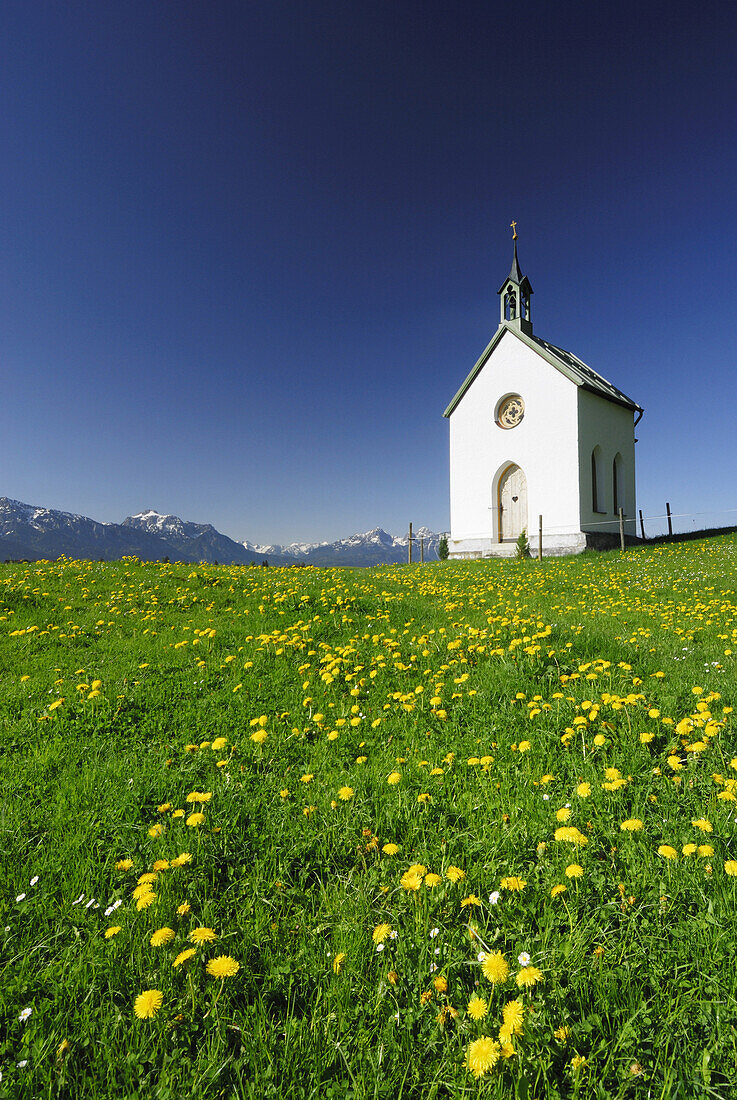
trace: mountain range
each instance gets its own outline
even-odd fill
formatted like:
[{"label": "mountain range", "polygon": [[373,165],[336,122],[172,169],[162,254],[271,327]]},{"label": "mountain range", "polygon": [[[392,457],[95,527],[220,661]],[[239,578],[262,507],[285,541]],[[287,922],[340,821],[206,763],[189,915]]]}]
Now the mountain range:
[{"label": "mountain range", "polygon": [[[61,556],[85,560],[118,560],[124,556],[136,556],[142,560],[196,562],[250,565],[267,561],[269,565],[366,566],[406,562],[408,555],[408,536],[393,536],[380,528],[331,542],[261,545],[233,540],[208,524],[197,523],[149,510],[125,518],[120,524],[99,522],[84,516],[30,505],[0,496],[0,560],[53,560]],[[420,561],[420,542],[422,538],[425,560],[437,560],[439,535],[421,526],[414,535],[413,560]]]}]

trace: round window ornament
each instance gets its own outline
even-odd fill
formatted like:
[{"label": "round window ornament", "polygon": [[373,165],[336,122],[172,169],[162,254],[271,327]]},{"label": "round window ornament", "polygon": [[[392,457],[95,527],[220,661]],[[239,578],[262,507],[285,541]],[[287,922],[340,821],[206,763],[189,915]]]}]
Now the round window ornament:
[{"label": "round window ornament", "polygon": [[518,425],[524,417],[525,408],[523,399],[517,393],[506,397],[500,402],[497,412],[496,421],[499,426],[505,429],[509,429]]}]

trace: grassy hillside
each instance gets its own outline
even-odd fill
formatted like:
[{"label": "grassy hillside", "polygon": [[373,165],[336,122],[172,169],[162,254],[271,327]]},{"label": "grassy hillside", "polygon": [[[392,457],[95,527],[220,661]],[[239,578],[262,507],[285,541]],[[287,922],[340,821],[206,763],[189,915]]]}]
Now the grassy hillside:
[{"label": "grassy hillside", "polygon": [[737,645],[737,540],[728,538],[563,560],[439,564],[358,571],[75,562],[0,566],[0,768],[1,1095],[37,1097],[613,1097],[729,1097],[737,1095],[737,835],[737,754],[733,718]]}]

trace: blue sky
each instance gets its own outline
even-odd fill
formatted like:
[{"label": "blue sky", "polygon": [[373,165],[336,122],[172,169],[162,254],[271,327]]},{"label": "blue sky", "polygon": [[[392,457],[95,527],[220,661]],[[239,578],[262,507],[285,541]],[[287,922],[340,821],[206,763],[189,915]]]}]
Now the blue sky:
[{"label": "blue sky", "polygon": [[648,516],[672,509],[737,523],[735,320],[737,10],[732,4],[576,3],[237,2],[52,3],[5,0],[0,11],[0,235],[0,495],[115,521],[148,507],[211,523],[233,537],[261,542],[330,539],[379,525],[399,534],[409,523],[448,527],[448,426],[441,413],[498,326],[498,289],[511,261],[510,220],[518,222],[520,261],[534,288],[535,333],[574,352],[646,408],[638,433],[638,504]]}]

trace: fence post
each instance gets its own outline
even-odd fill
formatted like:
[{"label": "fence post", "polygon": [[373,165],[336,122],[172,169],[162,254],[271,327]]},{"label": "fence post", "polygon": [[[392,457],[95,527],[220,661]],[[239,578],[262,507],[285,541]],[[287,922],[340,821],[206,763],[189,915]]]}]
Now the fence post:
[{"label": "fence post", "polygon": [[413,538],[412,529],[412,522],[409,523],[408,542],[408,564],[412,564],[412,542]]},{"label": "fence post", "polygon": [[643,514],[641,509],[639,509],[639,515],[641,531],[642,541],[646,541],[645,531],[644,527]]},{"label": "fence post", "polygon": [[421,563],[424,564],[424,536],[421,536],[420,539],[421,559]]},{"label": "fence post", "polygon": [[538,560],[541,561],[543,556],[542,550],[543,544],[543,519],[542,515],[539,515],[539,528],[538,535],[539,533],[538,554]]},{"label": "fence post", "polygon": [[666,508],[668,524],[668,532],[671,537],[673,533],[672,524],[670,505],[667,501],[666,504]]},{"label": "fence post", "polygon": [[623,512],[622,507],[619,507],[618,511],[619,517],[619,522],[620,544],[621,551],[625,551],[624,525]]}]

